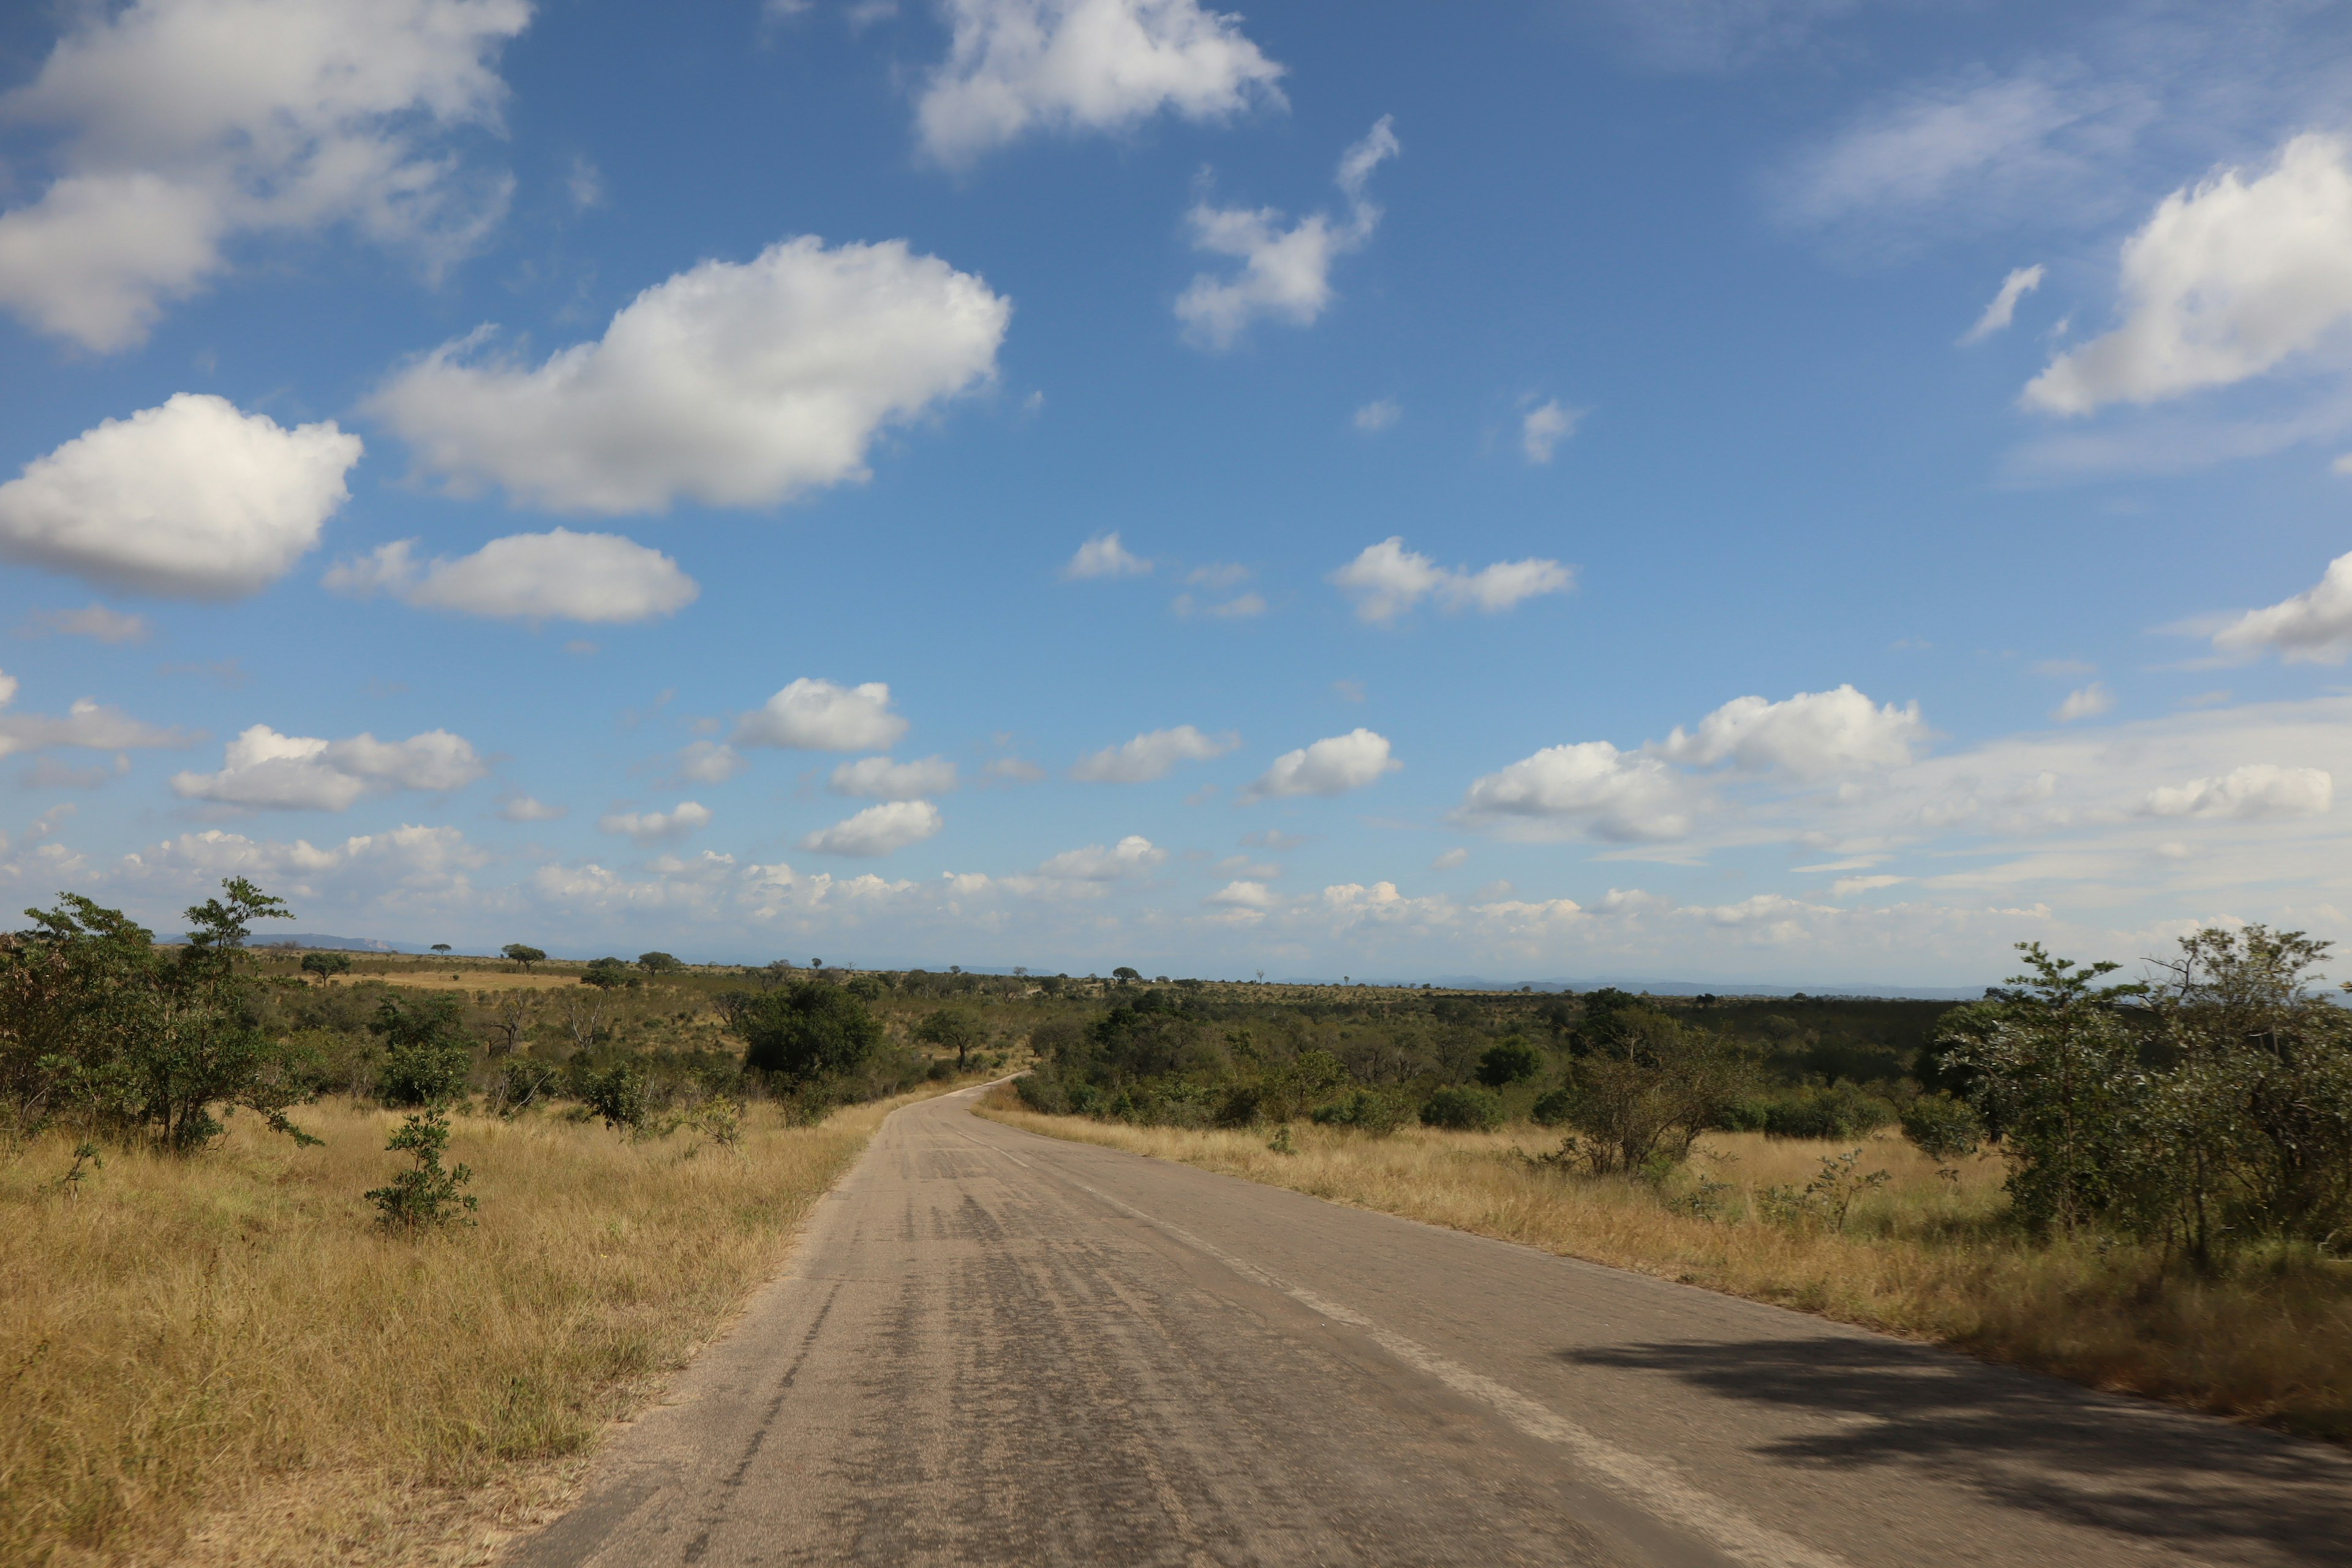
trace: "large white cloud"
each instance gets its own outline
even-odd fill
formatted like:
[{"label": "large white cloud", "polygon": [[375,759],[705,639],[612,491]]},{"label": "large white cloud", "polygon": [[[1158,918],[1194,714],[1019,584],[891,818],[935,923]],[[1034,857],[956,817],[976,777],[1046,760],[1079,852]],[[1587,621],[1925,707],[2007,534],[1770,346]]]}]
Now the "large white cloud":
[{"label": "large white cloud", "polygon": [[1203,9],[1198,0],[946,0],[952,37],[950,56],[932,74],[918,103],[918,128],[926,151],[943,163],[961,164],[1033,129],[1099,132],[1125,130],[1166,109],[1192,120],[1222,120],[1255,102],[1282,103],[1276,83],[1283,71],[1239,31],[1239,18]]},{"label": "large white cloud", "polygon": [[1081,759],[1072,769],[1072,778],[1084,782],[1143,783],[1162,778],[1181,762],[1214,759],[1238,747],[1240,737],[1231,732],[1213,737],[1191,725],[1142,732],[1127,742],[1094,752]]},{"label": "large white cloud", "polygon": [[0,303],[36,327],[104,353],[140,342],[170,300],[191,295],[227,265],[222,247],[239,231],[287,232],[346,222],[373,238],[417,247],[429,268],[460,254],[503,212],[511,181],[472,173],[446,143],[454,129],[494,128],[505,89],[493,67],[497,51],[532,15],[528,0],[136,0],[124,6],[83,6],[33,81],[0,99],[0,118],[58,130],[58,177],[32,202],[0,214]]},{"label": "large white cloud", "polygon": [[867,757],[836,766],[827,785],[834,793],[849,796],[897,801],[953,792],[959,784],[958,764],[944,757],[936,755],[898,763],[887,756]]},{"label": "large white cloud", "polygon": [[1360,727],[1346,734],[1319,740],[1308,746],[1282,755],[1249,788],[1246,798],[1256,799],[1310,795],[1330,797],[1370,784],[1402,765],[1392,757],[1390,741],[1369,729]]},{"label": "large white cloud", "polygon": [[1039,866],[1037,875],[1050,879],[1084,881],[1111,881],[1145,876],[1167,859],[1166,852],[1140,835],[1128,835],[1109,847],[1097,844],[1059,853]]},{"label": "large white cloud", "polygon": [[209,774],[184,771],[172,777],[172,789],[183,797],[257,808],[343,811],[364,795],[396,790],[446,793],[483,777],[488,771],[467,741],[446,731],[435,730],[395,742],[380,742],[368,733],[340,741],[285,735],[257,723],[227,743],[223,770]]},{"label": "large white cloud", "polygon": [[1707,766],[1727,762],[1746,771],[1781,770],[1808,779],[1867,769],[1898,767],[1908,763],[1928,734],[1917,704],[1877,706],[1850,684],[1825,692],[1801,693],[1778,703],[1755,695],[1735,699],[1706,716],[1691,732],[1676,727],[1656,752],[1671,761]]},{"label": "large white cloud", "polygon": [[944,826],[940,812],[928,800],[889,801],[866,808],[844,820],[803,838],[802,847],[816,852],[851,857],[879,857],[935,836]]},{"label": "large white cloud", "polygon": [[1477,571],[1438,567],[1431,557],[1407,549],[1398,535],[1365,548],[1350,563],[1330,574],[1328,579],[1354,602],[1359,618],[1376,625],[1391,622],[1430,596],[1452,611],[1473,607],[1489,615],[1506,610],[1528,598],[1573,589],[1575,574],[1558,561],[1538,558],[1491,564]]},{"label": "large white cloud", "polygon": [[2194,779],[2182,785],[2160,787],[2149,793],[2141,808],[2145,814],[2158,817],[2199,816],[2249,820],[2322,815],[2332,806],[2332,775],[2323,769],[2260,763],[2241,766],[2221,776]]},{"label": "large white cloud", "polygon": [[2124,247],[2121,264],[2122,322],[2115,331],[2055,358],[2023,391],[2027,405],[2063,415],[2080,415],[2117,401],[2146,405],[2204,387],[2230,384],[2253,377],[2344,332],[2352,312],[2352,152],[2341,137],[2310,132],[2287,142],[2270,168],[2249,181],[2235,167],[2169,195]]},{"label": "large white cloud", "polygon": [[393,375],[371,406],[413,446],[422,464],[462,489],[495,482],[520,503],[560,511],[611,514],[663,510],[680,500],[732,507],[770,507],[809,489],[866,478],[866,454],[876,435],[990,377],[1012,308],[977,278],[911,251],[903,241],[834,247],[807,237],[773,245],[748,264],[709,260],[645,290],[614,317],[601,341],[571,346],[535,368],[477,356],[480,334],[446,344]]},{"label": "large white cloud", "polygon": [[1371,170],[1400,149],[1386,116],[1340,160],[1338,181],[1350,205],[1345,223],[1322,213],[1312,214],[1286,227],[1280,212],[1271,208],[1223,208],[1198,202],[1189,215],[1196,248],[1238,259],[1240,270],[1224,275],[1197,274],[1176,303],[1176,312],[1192,340],[1213,348],[1230,347],[1259,318],[1272,318],[1304,326],[1317,320],[1333,298],[1328,275],[1337,258],[1361,247],[1370,240],[1382,213],[1364,194]]},{"label": "large white cloud", "polygon": [[611,812],[599,818],[598,828],[605,833],[627,837],[643,845],[679,839],[709,825],[714,815],[709,809],[694,801],[682,801],[670,811]]},{"label": "large white cloud", "polygon": [[1626,841],[1675,839],[1689,832],[1692,808],[1687,786],[1664,762],[1635,752],[1623,752],[1606,741],[1549,747],[1472,783],[1454,816],[1464,825],[1495,829],[1507,837],[1546,838],[1585,829],[1605,839]]},{"label": "large white cloud", "polygon": [[350,498],[344,477],[363,452],[361,440],[327,421],[286,430],[264,415],[247,415],[215,395],[182,394],[127,419],[110,419],[28,464],[20,477],[0,487],[0,554],[23,563],[66,572],[108,586],[174,596],[222,599],[250,594],[275,581],[316,543],[324,522]]},{"label": "large white cloud", "polygon": [[884,750],[895,744],[906,732],[908,721],[890,710],[890,689],[887,683],[868,682],[848,689],[824,679],[800,678],[776,693],[761,708],[740,721],[734,743],[835,752]]},{"label": "large white cloud", "polygon": [[493,540],[470,555],[418,563],[414,557],[415,540],[389,542],[358,560],[338,563],[323,579],[329,588],[363,597],[382,591],[414,607],[445,609],[485,617],[538,622],[558,618],[590,623],[632,623],[672,614],[698,598],[700,588],[670,557],[619,535],[573,532],[559,527],[545,533],[526,533]]},{"label": "large white cloud", "polygon": [[2227,655],[2254,655],[2266,648],[2275,650],[2286,661],[2339,664],[2352,655],[2352,552],[2333,560],[2317,585],[2278,604],[2247,613],[2213,636],[2214,647]]}]

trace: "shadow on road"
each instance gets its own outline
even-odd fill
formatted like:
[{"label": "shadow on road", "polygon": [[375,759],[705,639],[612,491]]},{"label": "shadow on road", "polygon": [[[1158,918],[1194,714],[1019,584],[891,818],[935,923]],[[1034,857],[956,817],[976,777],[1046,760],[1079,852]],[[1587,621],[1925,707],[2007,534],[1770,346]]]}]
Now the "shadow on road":
[{"label": "shadow on road", "polygon": [[1985,1500],[2203,1554],[2341,1568],[2352,1545],[2352,1460],[2322,1446],[2158,1410],[2122,1405],[2057,1380],[1897,1343],[1808,1338],[1720,1343],[1644,1343],[1558,1351],[1558,1358],[1574,1365],[1667,1373],[1719,1397],[1822,1417],[1755,1449],[1762,1457],[1815,1467],[1903,1466],[1975,1490]]}]

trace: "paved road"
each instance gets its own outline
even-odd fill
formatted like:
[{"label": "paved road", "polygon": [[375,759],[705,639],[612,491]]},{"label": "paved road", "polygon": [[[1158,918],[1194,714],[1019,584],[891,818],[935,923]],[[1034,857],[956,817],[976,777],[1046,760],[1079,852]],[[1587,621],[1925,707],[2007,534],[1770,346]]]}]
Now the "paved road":
[{"label": "paved road", "polygon": [[2098,1394],[1773,1309],[1116,1152],[1035,1137],[970,1115],[972,1090],[898,1110],[813,1224],[786,1276],[601,1459],[583,1502],[518,1553],[520,1564],[1129,1564],[1555,1563],[1822,1568],[2352,1563],[2352,1461],[2340,1453]]}]

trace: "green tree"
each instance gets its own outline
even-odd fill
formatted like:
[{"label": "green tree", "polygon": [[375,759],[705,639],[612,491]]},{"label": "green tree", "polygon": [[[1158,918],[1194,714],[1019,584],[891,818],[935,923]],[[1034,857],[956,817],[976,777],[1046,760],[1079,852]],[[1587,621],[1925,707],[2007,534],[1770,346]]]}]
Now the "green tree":
[{"label": "green tree", "polygon": [[409,1116],[386,1144],[387,1152],[409,1153],[413,1165],[396,1173],[387,1186],[369,1191],[363,1195],[379,1208],[378,1221],[386,1230],[397,1229],[413,1237],[419,1230],[439,1228],[475,1212],[478,1199],[461,1191],[471,1180],[471,1169],[463,1164],[446,1170],[440,1162],[451,1134],[446,1116],[436,1107]]},{"label": "green tree", "polygon": [[527,974],[534,964],[546,959],[548,953],[538,948],[519,942],[505,945],[501,950],[502,956],[519,964]]},{"label": "green tree", "polygon": [[1112,979],[1122,984],[1140,982],[1142,978],[1139,971],[1129,966],[1118,966],[1112,972]]},{"label": "green tree", "polygon": [[383,1040],[386,1054],[378,1074],[377,1095],[387,1105],[432,1107],[447,1103],[463,1092],[472,1063],[472,1042],[464,1026],[460,998],[450,993],[429,993],[409,1000],[386,995],[369,1027]]},{"label": "green tree", "polygon": [[1639,1173],[1684,1161],[1700,1132],[1716,1123],[1749,1081],[1749,1063],[1738,1048],[1706,1030],[1692,1028],[1651,1008],[1627,1004],[1608,1009],[1603,1026],[1596,1028],[1591,1012],[1580,1030],[1584,1054],[1574,1063],[1567,1106],[1544,1108],[1575,1131],[1565,1150],[1598,1173]]},{"label": "green tree", "polygon": [[1486,1049],[1480,1058],[1476,1075],[1480,1084],[1497,1089],[1535,1079],[1543,1070],[1544,1058],[1538,1050],[1520,1037],[1510,1036]]},{"label": "green tree", "polygon": [[673,955],[665,952],[656,951],[641,953],[636,962],[640,967],[650,973],[666,974],[675,973],[686,966]]},{"label": "green tree", "polygon": [[800,982],[756,996],[738,1011],[736,1029],[746,1044],[746,1067],[802,1085],[849,1074],[866,1065],[882,1049],[882,1027],[862,1000],[844,987],[820,982]]},{"label": "green tree", "polygon": [[310,952],[304,954],[299,964],[301,972],[317,976],[322,980],[349,973],[353,965],[352,960],[347,953],[332,952]]},{"label": "green tree", "polygon": [[957,1071],[964,1071],[969,1052],[981,1037],[980,1030],[969,1014],[959,1009],[942,1008],[929,1013],[915,1026],[914,1035],[919,1041],[955,1052]]}]

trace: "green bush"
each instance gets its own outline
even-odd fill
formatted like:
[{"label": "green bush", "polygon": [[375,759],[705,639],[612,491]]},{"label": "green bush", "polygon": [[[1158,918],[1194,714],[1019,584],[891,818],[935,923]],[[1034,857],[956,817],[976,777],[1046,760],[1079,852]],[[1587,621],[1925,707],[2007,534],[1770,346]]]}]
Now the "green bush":
[{"label": "green bush", "polygon": [[462,1026],[462,1004],[455,994],[434,993],[405,1000],[394,994],[383,997],[369,1027],[383,1040],[386,1054],[377,1074],[376,1095],[385,1104],[397,1107],[427,1107],[446,1104],[462,1094],[472,1063],[472,1045]]},{"label": "green bush", "polygon": [[851,1074],[866,1067],[882,1050],[883,1030],[864,1002],[845,987],[810,980],[752,997],[740,1008],[735,1026],[747,1045],[745,1066],[796,1085]]},{"label": "green bush", "polygon": [[1538,1125],[1549,1128],[1561,1126],[1573,1117],[1576,1102],[1572,1089],[1566,1085],[1551,1089],[1537,1099],[1530,1111],[1531,1119]]},{"label": "green bush", "polygon": [[1535,1079],[1544,1068],[1544,1058],[1538,1050],[1523,1038],[1512,1035],[1490,1047],[1480,1058],[1476,1075],[1480,1083],[1491,1089],[1500,1089]]},{"label": "green bush", "polygon": [[387,1152],[410,1153],[414,1162],[410,1169],[398,1173],[389,1184],[363,1194],[378,1207],[380,1225],[413,1236],[421,1229],[441,1227],[477,1209],[477,1199],[460,1190],[470,1182],[471,1171],[466,1164],[445,1170],[440,1161],[451,1133],[446,1118],[437,1108],[411,1114],[387,1143]]},{"label": "green bush", "polygon": [[1943,1163],[1976,1152],[1986,1135],[1982,1121],[1971,1106],[1947,1094],[1922,1095],[1903,1109],[1900,1119],[1905,1136],[1932,1158]]},{"label": "green bush", "polygon": [[603,1118],[608,1129],[634,1131],[643,1126],[648,1108],[647,1076],[643,1065],[634,1060],[621,1060],[585,1074],[580,1079],[581,1099],[590,1110]]},{"label": "green bush", "polygon": [[1310,1117],[1317,1124],[1350,1127],[1375,1136],[1384,1136],[1394,1131],[1404,1121],[1403,1108],[1391,1097],[1371,1089],[1360,1089],[1315,1109]]},{"label": "green bush", "polygon": [[1862,1136],[1895,1121],[1895,1109],[1885,1100],[1846,1083],[1802,1090],[1768,1101],[1763,1131],[1775,1138],[1845,1140]]},{"label": "green bush", "polygon": [[1424,1126],[1456,1131],[1491,1131],[1502,1125],[1505,1114],[1501,1100],[1492,1090],[1480,1087],[1464,1085],[1445,1087],[1435,1091],[1422,1106],[1419,1118]]}]

